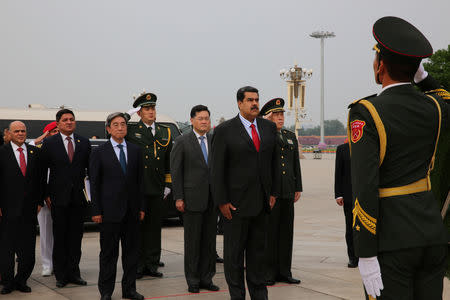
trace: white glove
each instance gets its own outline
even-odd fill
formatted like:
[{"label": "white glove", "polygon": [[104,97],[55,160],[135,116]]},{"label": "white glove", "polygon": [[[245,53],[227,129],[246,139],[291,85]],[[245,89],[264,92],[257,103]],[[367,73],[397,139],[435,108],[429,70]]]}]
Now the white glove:
[{"label": "white glove", "polygon": [[171,189],[167,187],[165,187],[164,190],[164,200],[166,198],[171,191]]},{"label": "white glove", "polygon": [[428,76],[428,72],[424,69],[422,62],[421,62],[418,69],[415,74],[414,78],[414,82],[417,83],[421,82],[422,81]]},{"label": "white glove", "polygon": [[135,108],[133,108],[131,109],[126,112],[130,115],[130,117],[140,110],[141,107],[139,106]]},{"label": "white glove", "polygon": [[359,269],[367,294],[375,298],[381,295],[381,291],[384,288],[381,276],[380,267],[378,260],[376,256],[368,258],[359,258],[359,262],[358,265]]}]

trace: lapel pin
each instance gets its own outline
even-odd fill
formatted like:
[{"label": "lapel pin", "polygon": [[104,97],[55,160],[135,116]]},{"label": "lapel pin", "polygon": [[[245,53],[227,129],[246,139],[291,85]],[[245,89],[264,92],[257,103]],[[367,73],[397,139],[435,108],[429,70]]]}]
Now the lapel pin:
[{"label": "lapel pin", "polygon": [[33,152],[34,151],[30,150],[30,154],[33,154]]},{"label": "lapel pin", "polygon": [[80,141],[81,140],[77,140],[78,144]]}]

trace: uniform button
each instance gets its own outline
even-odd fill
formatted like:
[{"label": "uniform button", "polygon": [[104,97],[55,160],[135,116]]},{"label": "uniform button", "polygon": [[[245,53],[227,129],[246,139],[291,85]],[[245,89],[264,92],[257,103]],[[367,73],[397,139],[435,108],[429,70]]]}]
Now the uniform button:
[{"label": "uniform button", "polygon": [[146,154],[145,158],[148,159],[148,156]]},{"label": "uniform button", "polygon": [[284,149],[285,148],[281,148],[282,152]]},{"label": "uniform button", "polygon": [[284,171],[282,172],[283,176],[286,172]]},{"label": "uniform button", "polygon": [[160,148],[161,147],[158,147],[158,151]]},{"label": "uniform button", "polygon": [[156,168],[157,171],[160,169]]},{"label": "uniform button", "polygon": [[159,156],[158,158],[157,156],[157,160],[160,160]]},{"label": "uniform button", "polygon": [[285,165],[283,162],[282,164],[283,168]]},{"label": "uniform button", "polygon": [[281,156],[281,159],[285,158],[283,157],[285,156]]},{"label": "uniform button", "polygon": [[145,166],[145,169],[147,169],[147,166]]},{"label": "uniform button", "polygon": [[146,146],[147,150],[149,147],[147,144]]}]

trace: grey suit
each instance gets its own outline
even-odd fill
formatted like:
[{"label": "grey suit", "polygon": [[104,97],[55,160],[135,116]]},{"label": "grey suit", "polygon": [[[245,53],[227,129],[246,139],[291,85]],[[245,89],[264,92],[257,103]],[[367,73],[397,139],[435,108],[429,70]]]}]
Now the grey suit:
[{"label": "grey suit", "polygon": [[[194,132],[189,133],[178,137],[175,141],[171,154],[170,159],[173,193],[174,199],[180,199],[184,200],[185,206],[185,211],[183,215],[184,227],[185,251],[185,274],[188,286],[207,286],[212,283],[212,278],[215,273],[216,222],[217,218],[217,210],[211,198],[210,187],[210,176],[209,167],[204,158],[198,139]],[[211,152],[211,137],[207,134],[208,154]]]}]

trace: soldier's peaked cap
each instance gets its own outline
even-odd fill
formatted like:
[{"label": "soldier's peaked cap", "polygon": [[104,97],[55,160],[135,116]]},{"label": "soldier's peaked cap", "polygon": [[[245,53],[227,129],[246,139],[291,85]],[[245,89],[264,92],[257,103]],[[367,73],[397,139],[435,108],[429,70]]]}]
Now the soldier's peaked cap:
[{"label": "soldier's peaked cap", "polygon": [[425,58],[431,56],[433,52],[432,46],[425,36],[414,26],[408,22],[400,18],[392,16],[386,16],[376,21],[373,27],[373,35],[378,43],[374,48],[377,52],[388,54],[395,54],[406,57],[417,58]]},{"label": "soldier's peaked cap", "polygon": [[133,104],[133,107],[136,108],[139,106],[141,107],[146,106],[154,106],[156,105],[157,97],[155,94],[151,93],[142,93],[136,98]]},{"label": "soldier's peaked cap", "polygon": [[284,107],[284,100],[281,98],[276,98],[269,100],[262,108],[259,115],[262,116],[268,115],[269,113],[274,112],[283,112],[285,111],[283,107]]}]

